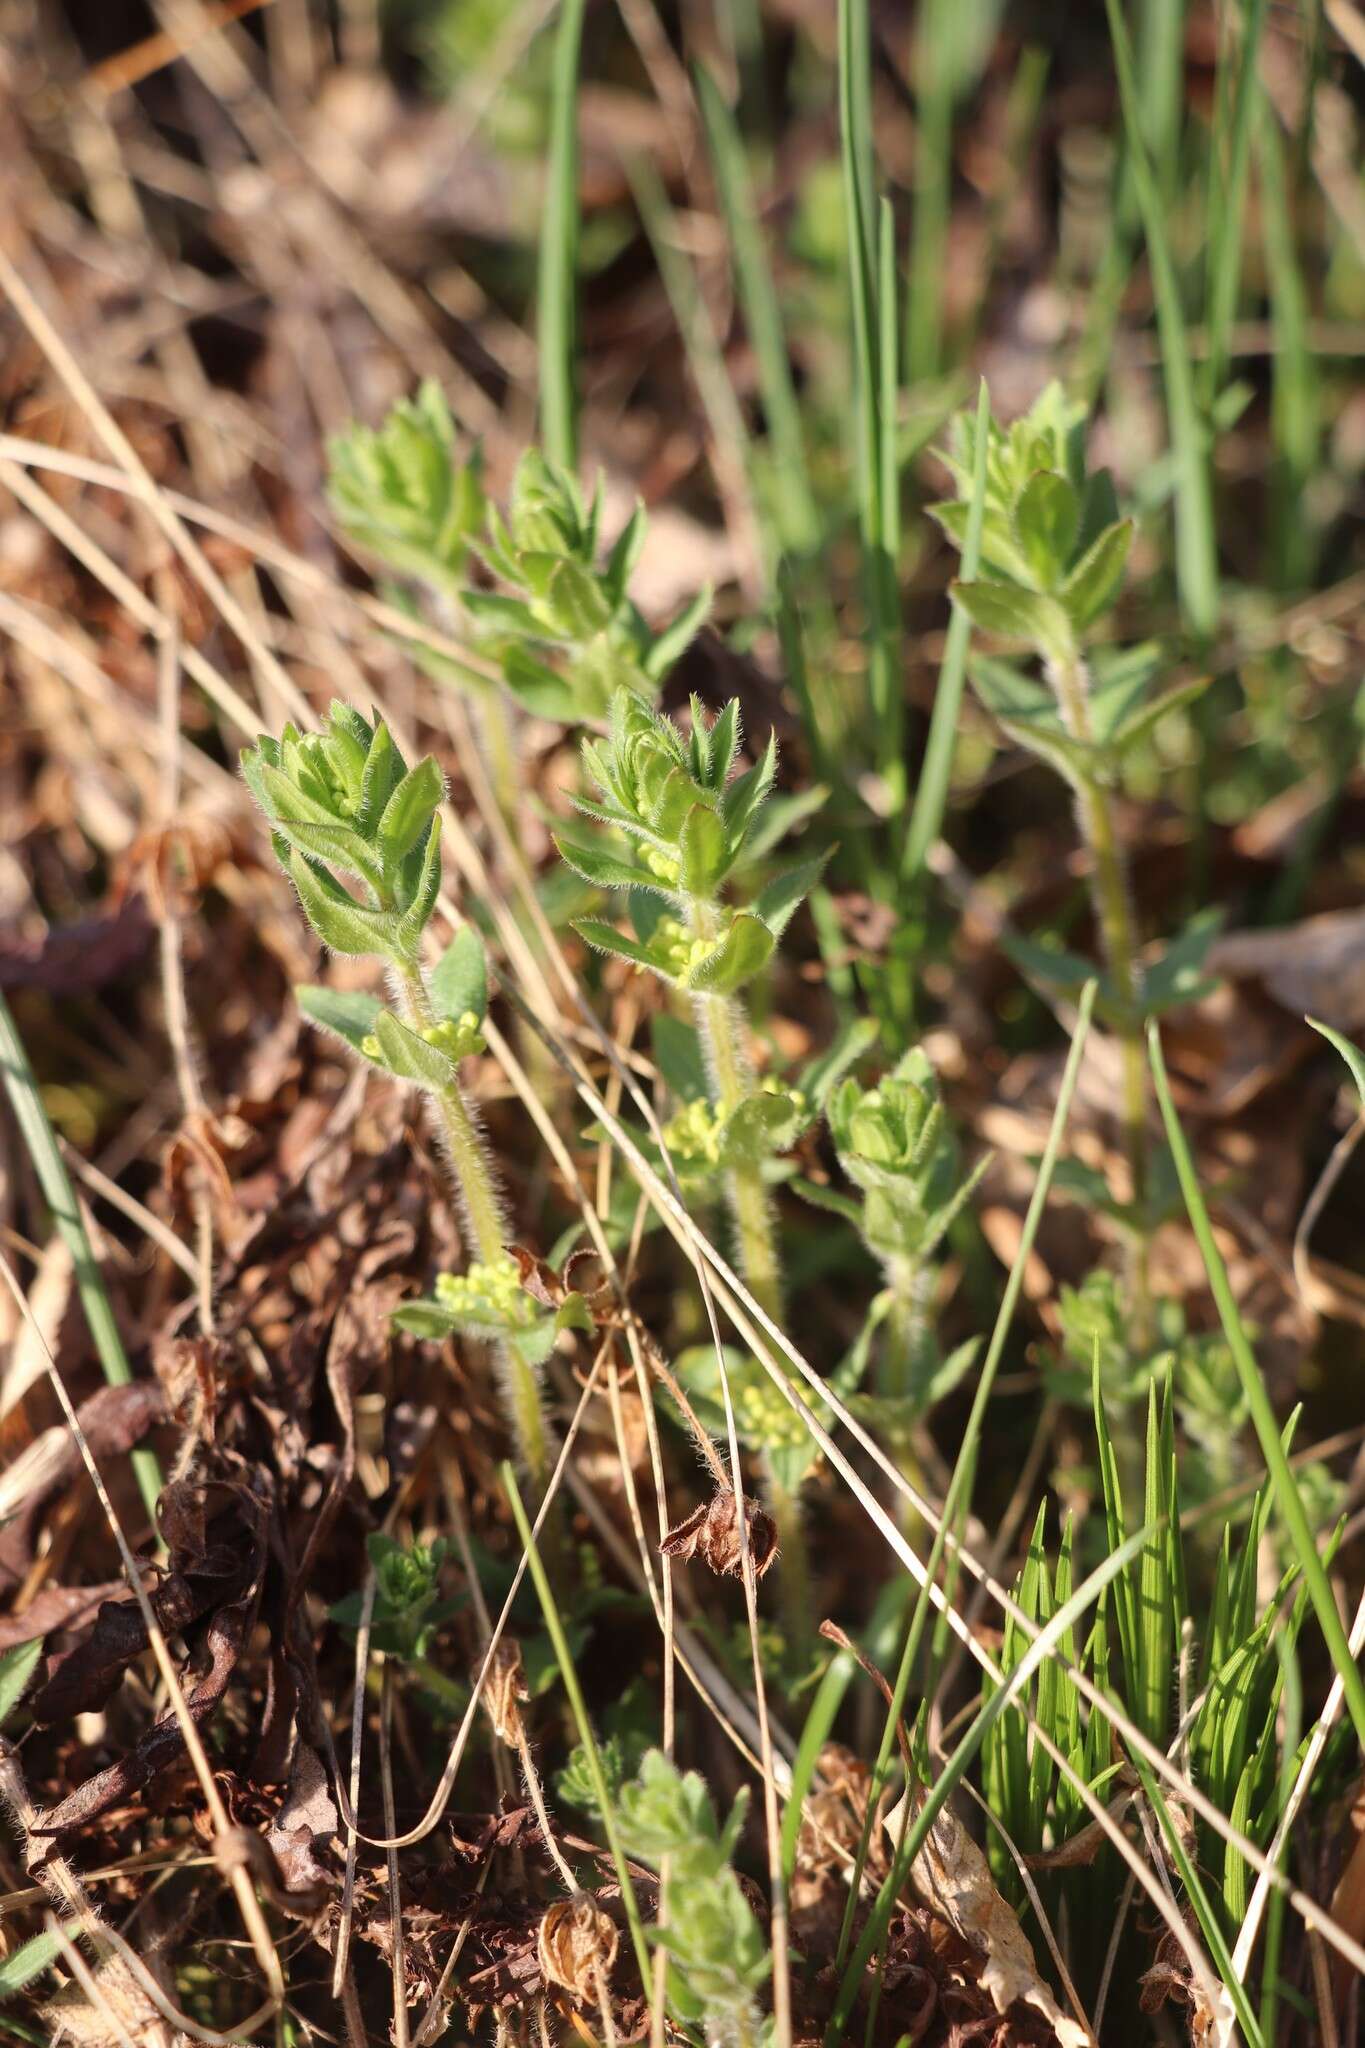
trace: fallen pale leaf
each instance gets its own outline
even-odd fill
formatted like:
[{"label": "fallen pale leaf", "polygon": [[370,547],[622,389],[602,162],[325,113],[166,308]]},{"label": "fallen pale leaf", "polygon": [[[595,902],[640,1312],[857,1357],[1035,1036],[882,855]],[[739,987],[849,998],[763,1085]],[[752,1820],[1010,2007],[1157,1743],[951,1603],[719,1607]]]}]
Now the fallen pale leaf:
[{"label": "fallen pale leaf", "polygon": [[[1018,2000],[1040,2013],[1053,2028],[1061,2048],[1094,2048],[1087,2028],[1061,2010],[1052,1991],[1039,1975],[1033,1951],[1015,1912],[996,1887],[983,1852],[945,1804],[937,1816],[909,1874],[920,1897],[984,1958],[981,1983],[1002,2016]],[[884,1826],[893,1842],[899,1838],[906,1800],[902,1799],[886,1816]],[[905,1796],[913,1801],[911,1815],[923,1805],[924,1792],[917,1790]]]}]

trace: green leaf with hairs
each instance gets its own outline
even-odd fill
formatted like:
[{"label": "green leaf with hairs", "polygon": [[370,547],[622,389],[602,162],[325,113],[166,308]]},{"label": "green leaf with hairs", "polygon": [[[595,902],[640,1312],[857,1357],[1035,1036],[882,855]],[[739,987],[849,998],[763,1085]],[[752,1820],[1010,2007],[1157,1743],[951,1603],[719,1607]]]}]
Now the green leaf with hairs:
[{"label": "green leaf with hairs", "polygon": [[378,823],[376,836],[385,857],[392,861],[399,861],[416,846],[443,800],[445,792],[444,778],[434,757],[427,756],[397,784],[387,802]]},{"label": "green leaf with hairs", "polygon": [[1014,523],[1020,546],[1028,562],[1035,583],[1043,590],[1052,591],[1064,578],[1079,532],[1081,506],[1075,487],[1062,475],[1044,470],[1033,473],[1014,506]]},{"label": "green leaf with hairs", "polygon": [[595,887],[606,889],[640,889],[665,894],[669,893],[667,884],[641,865],[606,846],[601,845],[589,835],[564,828],[554,833],[554,843],[561,856],[572,870]]},{"label": "green leaf with hairs", "polygon": [[43,1641],[40,1636],[14,1647],[0,1656],[0,1729],[4,1726],[18,1705],[32,1678],[43,1652]]},{"label": "green leaf with hairs", "polygon": [[456,1066],[448,1055],[410,1029],[389,1011],[381,1009],[375,1019],[374,1034],[379,1044],[387,1071],[429,1092],[446,1093],[457,1080]]},{"label": "green leaf with hairs", "polygon": [[1067,613],[1056,599],[1021,587],[986,581],[967,582],[955,581],[951,587],[952,599],[964,609],[974,625],[983,630],[1027,643],[1045,657],[1065,656],[1071,644],[1071,630]]},{"label": "green leaf with hairs", "polygon": [[0,1962],[0,2003],[13,1997],[53,1966],[62,1952],[58,1936],[52,1932],[45,1932],[31,1938]]},{"label": "green leaf with hairs", "polygon": [[363,1041],[373,1034],[376,1019],[383,1005],[379,997],[360,991],[344,991],[321,985],[303,984],[295,986],[295,997],[303,1014],[314,1026],[340,1038],[356,1053],[373,1062],[373,1055],[364,1051]]},{"label": "green leaf with hairs", "polygon": [[1078,630],[1084,629],[1112,605],[1121,584],[1134,531],[1132,520],[1122,520],[1106,528],[1083,555],[1062,584],[1058,594],[1073,627]]},{"label": "green leaf with hairs", "polygon": [[739,912],[720,943],[690,974],[689,985],[706,993],[732,994],[762,971],[774,949],[774,935],[758,917],[748,912]]},{"label": "green leaf with hairs", "polygon": [[488,998],[486,955],[480,934],[472,924],[465,924],[453,937],[431,974],[429,984],[432,1001],[438,1017],[458,1024],[465,1015],[472,1014],[481,1023],[486,1015]]},{"label": "green leaf with hairs", "polygon": [[776,939],[781,939],[796,911],[819,880],[824,867],[836,849],[831,846],[812,859],[796,864],[773,877],[762,889],[755,900],[754,909]]},{"label": "green leaf with hairs", "polygon": [[595,951],[625,959],[633,965],[658,973],[671,980],[674,976],[647,947],[627,938],[612,926],[600,920],[585,918],[573,920],[573,929]]},{"label": "green leaf with hairs", "polygon": [[337,953],[360,957],[377,953],[392,957],[398,949],[397,921],[391,914],[363,907],[355,902],[315,863],[296,850],[290,854],[289,871],[308,919],[324,944]]},{"label": "green leaf with hairs", "polygon": [[721,817],[704,803],[694,803],[685,815],[678,837],[681,888],[689,895],[704,899],[712,898],[728,867],[727,832]]}]

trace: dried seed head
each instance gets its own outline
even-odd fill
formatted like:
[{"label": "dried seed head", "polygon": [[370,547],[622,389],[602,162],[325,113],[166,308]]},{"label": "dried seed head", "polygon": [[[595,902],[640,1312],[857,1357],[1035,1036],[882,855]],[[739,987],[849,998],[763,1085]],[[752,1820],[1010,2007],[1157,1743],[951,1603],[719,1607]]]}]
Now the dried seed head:
[{"label": "dried seed head", "polygon": [[[718,1489],[708,1504],[698,1508],[668,1533],[659,1547],[664,1554],[688,1559],[698,1555],[718,1575],[742,1576],[740,1531],[735,1496],[729,1489]],[[778,1556],[777,1528],[770,1514],[753,1498],[745,1496],[744,1506],[748,1540],[756,1577],[762,1578]]]},{"label": "dried seed head", "polygon": [[490,1665],[482,1697],[497,1737],[510,1748],[517,1750],[523,1745],[525,1737],[519,1703],[530,1699],[523,1671],[520,1647],[515,1641],[503,1640],[497,1646]]},{"label": "dried seed head", "polygon": [[618,1934],[614,1923],[587,1892],[580,1892],[551,1906],[542,1918],[537,1937],[538,1964],[545,1983],[559,1985],[579,1998],[596,1995],[599,1970],[603,1980],[609,1977],[618,1950]]}]

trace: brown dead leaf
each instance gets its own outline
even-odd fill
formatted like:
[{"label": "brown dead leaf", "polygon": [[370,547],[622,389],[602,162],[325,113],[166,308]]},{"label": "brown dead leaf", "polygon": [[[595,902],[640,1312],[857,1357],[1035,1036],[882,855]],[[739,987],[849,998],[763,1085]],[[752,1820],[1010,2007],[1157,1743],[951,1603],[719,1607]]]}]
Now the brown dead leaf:
[{"label": "brown dead leaf", "polygon": [[[1061,2048],[1093,2048],[1088,2030],[1062,2011],[1048,1985],[1040,1978],[1033,1952],[1014,1911],[996,1887],[983,1852],[945,1804],[940,1811],[910,1872],[917,1893],[985,1960],[980,1980],[1001,2016],[1018,2000],[1042,2015],[1053,2028]],[[884,1827],[893,1841],[899,1838],[905,1807],[904,1798],[885,1816]],[[905,1795],[911,1800],[910,1818],[924,1805],[922,1789]]]},{"label": "brown dead leaf", "polygon": [[286,1796],[267,1833],[266,1840],[274,1855],[285,1890],[294,1902],[292,1910],[317,1911],[333,1883],[330,1872],[318,1861],[317,1850],[338,1833],[339,1818],[322,1761],[310,1744],[301,1741],[297,1747]]},{"label": "brown dead leaf", "polygon": [[1213,942],[1206,963],[1210,974],[1260,981],[1271,995],[1293,1013],[1317,1015],[1344,1033],[1358,1033],[1365,1024],[1365,909],[1329,912],[1284,928],[1229,933]]}]

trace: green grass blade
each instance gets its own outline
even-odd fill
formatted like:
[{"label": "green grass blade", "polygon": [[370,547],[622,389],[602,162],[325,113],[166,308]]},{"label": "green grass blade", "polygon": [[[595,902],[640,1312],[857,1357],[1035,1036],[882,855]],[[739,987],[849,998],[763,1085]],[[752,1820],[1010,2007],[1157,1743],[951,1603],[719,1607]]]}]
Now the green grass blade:
[{"label": "green grass blade", "polygon": [[1253,1421],[1279,1512],[1295,1553],[1358,1738],[1365,1744],[1365,1682],[1351,1651],[1295,1477],[1284,1450],[1274,1412],[1234,1300],[1222,1257],[1216,1244],[1194,1163],[1172,1100],[1156,1024],[1149,1026],[1150,1060],[1157,1097],[1186,1207],[1201,1253],[1224,1332]]},{"label": "green grass blade", "polygon": [[[902,884],[916,883],[930,847],[939,836],[946,807],[971,633],[971,622],[963,607],[954,604],[933,706],[926,748],[901,861]],[[985,379],[980,386],[975,429],[973,486],[959,577],[963,582],[974,581],[979,568],[984,505],[990,400]]]},{"label": "green grass blade", "polygon": [[1282,587],[1299,588],[1311,578],[1315,554],[1315,525],[1305,514],[1304,495],[1317,465],[1322,427],[1318,378],[1308,335],[1309,305],[1291,202],[1290,182],[1276,116],[1261,96],[1256,138],[1263,238],[1276,349],[1272,360],[1271,429],[1280,483],[1272,492],[1277,574]]},{"label": "green grass blade", "polygon": [[794,385],[777,291],[759,223],[751,178],[736,120],[710,74],[699,64],[695,69],[695,85],[732,252],[739,296],[753,349],[772,458],[774,511],[785,548],[799,554],[810,553],[819,543],[819,516],[811,487],[800,408]]},{"label": "green grass blade", "polygon": [[1139,1656],[1139,1690],[1133,1704],[1138,1723],[1154,1742],[1164,1743],[1169,1716],[1174,1655],[1172,1624],[1172,1599],[1167,1546],[1166,1526],[1170,1511],[1155,1382],[1149,1383],[1144,1520],[1152,1533],[1142,1553],[1138,1576]]},{"label": "green grass blade", "polygon": [[791,1788],[782,1823],[781,1848],[784,1883],[789,1889],[794,1875],[797,1847],[803,1816],[803,1803],[814,1777],[819,1755],[825,1744],[849,1684],[858,1665],[849,1650],[838,1650],[822,1677],[804,1723],[792,1767]]},{"label": "green grass blade", "polygon": [[1105,1587],[1135,1559],[1151,1533],[1144,1527],[1092,1571],[1029,1645],[1003,1686],[983,1705],[930,1788],[904,1839],[871,1913],[862,1936],[846,1968],[824,2039],[826,2048],[837,2048],[862,1985],[864,1972],[883,1941],[890,1916],[912,1864],[922,1848],[937,1817],[976,1756],[982,1743],[1003,1712],[1016,1701],[1038,1668],[1101,1595]]},{"label": "green grass blade", "polygon": [[1365,1110],[1365,1053],[1343,1034],[1320,1020],[1309,1016],[1304,1020],[1337,1050],[1347,1065],[1360,1098],[1363,1112]]},{"label": "green grass blade", "polygon": [[652,1961],[628,1864],[617,1825],[614,1805],[584,1697],[555,1597],[518,1489],[514,1469],[505,1461],[499,1470],[566,1690],[577,1734],[585,1756],[615,1869],[646,1998],[652,1985]]},{"label": "green grass blade", "polygon": [[1204,371],[1204,405],[1210,409],[1226,375],[1229,338],[1236,310],[1242,258],[1244,210],[1252,135],[1260,95],[1258,72],[1259,47],[1266,14],[1266,0],[1248,0],[1243,15],[1236,83],[1230,93],[1220,94],[1220,110],[1226,109],[1226,121],[1216,123],[1210,165],[1210,238],[1205,322],[1207,355]]},{"label": "green grass blade", "polygon": [[899,347],[897,326],[898,302],[894,214],[889,200],[883,198],[879,204],[877,292],[878,335],[877,362],[879,385],[877,410],[878,458],[878,527],[873,565],[880,582],[876,606],[876,624],[885,679],[880,761],[893,813],[903,808],[906,792],[904,749],[904,698],[898,658],[900,635],[899,565],[901,533],[900,504],[900,465],[897,428]]},{"label": "green grass blade", "polygon": [[[1281,1665],[1283,1709],[1283,1734],[1280,1754],[1278,1823],[1295,1785],[1303,1714],[1302,1682],[1294,1643],[1286,1642],[1278,1631],[1271,1638]],[[1279,1885],[1272,1886],[1266,1899],[1260,2022],[1265,2040],[1276,2041],[1279,1997],[1279,1969],[1286,1902]],[[1277,1860],[1277,1868],[1284,1871],[1290,1844],[1287,1838]]]},{"label": "green grass blade", "polygon": [[562,0],[553,61],[545,202],[539,247],[537,322],[540,374],[540,428],[544,451],[551,461],[570,473],[576,471],[578,455],[576,382],[577,330],[577,278],[580,224],[578,182],[577,97],[585,0]]},{"label": "green grass blade", "polygon": [[943,363],[943,284],[950,202],[952,125],[954,103],[953,78],[949,60],[951,29],[946,17],[957,8],[961,0],[923,0],[919,10],[915,54],[915,115],[914,203],[905,314],[907,380],[911,385],[937,377]]},{"label": "green grass blade", "polygon": [[1142,125],[1163,204],[1171,204],[1178,190],[1181,122],[1184,94],[1185,0],[1144,0],[1138,31],[1138,69]]},{"label": "green grass blade", "polygon": [[1135,1751],[1131,1759],[1140,1776],[1146,1796],[1156,1814],[1174,1866],[1204,1938],[1213,1966],[1232,2004],[1248,2048],[1264,2048],[1264,2038],[1244,1986],[1236,1972],[1217,1913],[1206,1892],[1161,1789],[1148,1762]]},{"label": "green grass blade", "polygon": [[[1118,1549],[1125,1540],[1125,1524],[1119,1463],[1108,1421],[1099,1376],[1099,1344],[1096,1340],[1092,1374],[1092,1396],[1099,1467],[1106,1519],[1106,1537],[1110,1550]],[[1143,1688],[1137,1589],[1126,1575],[1114,1586],[1113,1599],[1128,1698],[1140,1700]]]},{"label": "green grass blade", "polygon": [[898,602],[894,567],[887,552],[888,510],[884,502],[885,436],[894,434],[894,418],[883,420],[884,383],[880,363],[883,320],[879,307],[878,277],[884,252],[884,232],[878,225],[873,183],[870,107],[870,58],[867,0],[841,0],[839,15],[839,101],[853,338],[855,459],[867,624],[870,714],[874,728],[876,758],[893,810],[904,798],[904,771],[900,748],[901,696],[896,654]]},{"label": "green grass blade", "polygon": [[1176,463],[1176,573],[1182,607],[1192,633],[1204,643],[1212,639],[1219,616],[1218,570],[1212,494],[1204,424],[1199,412],[1178,279],[1167,228],[1163,201],[1144,137],[1131,45],[1119,0],[1106,0],[1134,186],[1143,221],[1151,266],[1172,447]]},{"label": "green grass blade", "polygon": [[[651,160],[637,155],[625,164],[638,211],[682,339],[715,447],[737,455],[752,494],[756,495],[752,445],[747,426],[708,316],[691,263],[679,248],[673,234],[674,220],[663,184]],[[764,575],[770,578],[780,547],[769,544],[765,549]]]},{"label": "green grass blade", "polygon": [[[63,1161],[24,1046],[4,996],[0,992],[0,1064],[15,1117],[52,1217],[71,1255],[82,1307],[107,1382],[112,1385],[131,1384],[133,1375],[66,1166]],[[159,1462],[154,1451],[140,1447],[131,1452],[131,1462],[152,1526],[156,1528],[156,1505],[163,1483]]]}]

